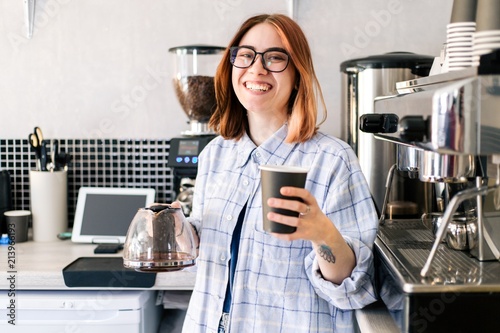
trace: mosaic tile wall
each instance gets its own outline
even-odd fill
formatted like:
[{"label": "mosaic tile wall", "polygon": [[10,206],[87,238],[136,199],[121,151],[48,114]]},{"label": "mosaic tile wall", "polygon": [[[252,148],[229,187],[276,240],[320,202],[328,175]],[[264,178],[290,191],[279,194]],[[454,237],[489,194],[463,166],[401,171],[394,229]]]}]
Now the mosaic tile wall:
[{"label": "mosaic tile wall", "polygon": [[[68,166],[68,220],[71,227],[73,222],[78,190],[81,186],[104,187],[147,187],[156,189],[156,202],[171,202],[175,197],[172,172],[168,165],[169,140],[127,140],[105,139],[61,139],[59,143],[59,153],[64,152],[71,155],[72,159]],[[30,205],[29,190],[29,170],[37,168],[35,155],[26,139],[0,139],[0,170],[8,170],[11,176],[12,197],[14,209],[29,209]]]}]

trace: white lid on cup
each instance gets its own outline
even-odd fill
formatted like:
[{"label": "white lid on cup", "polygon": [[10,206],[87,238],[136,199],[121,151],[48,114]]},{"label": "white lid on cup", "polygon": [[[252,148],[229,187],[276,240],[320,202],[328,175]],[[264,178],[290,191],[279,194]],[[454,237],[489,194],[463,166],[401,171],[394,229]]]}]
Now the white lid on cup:
[{"label": "white lid on cup", "polygon": [[3,215],[12,217],[21,216],[27,216],[31,215],[31,211],[27,210],[10,210],[12,211],[7,211],[3,213],[5,214]]},{"label": "white lid on cup", "polygon": [[306,173],[310,170],[307,168],[297,166],[279,165],[261,165],[260,164],[259,169],[269,171],[283,172],[298,173]]}]

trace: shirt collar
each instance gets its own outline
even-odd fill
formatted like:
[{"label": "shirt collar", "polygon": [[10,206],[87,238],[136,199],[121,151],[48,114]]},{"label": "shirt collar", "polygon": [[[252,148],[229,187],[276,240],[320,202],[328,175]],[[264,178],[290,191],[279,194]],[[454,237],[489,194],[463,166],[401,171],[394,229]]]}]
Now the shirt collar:
[{"label": "shirt collar", "polygon": [[285,142],[288,132],[288,125],[286,123],[269,138],[258,147],[255,144],[250,138],[246,132],[237,144],[238,148],[237,167],[243,167],[249,160],[253,156],[259,165],[269,164],[276,165],[283,165],[296,145],[296,143],[287,143]]}]

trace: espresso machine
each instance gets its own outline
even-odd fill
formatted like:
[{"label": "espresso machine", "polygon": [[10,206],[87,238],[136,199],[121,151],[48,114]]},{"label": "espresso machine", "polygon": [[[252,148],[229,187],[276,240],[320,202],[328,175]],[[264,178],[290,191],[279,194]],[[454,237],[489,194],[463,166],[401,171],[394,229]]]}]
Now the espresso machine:
[{"label": "espresso machine", "polygon": [[[360,130],[366,133],[373,133],[375,138],[393,144],[397,151],[396,162],[386,176],[385,201],[380,216],[379,231],[375,246],[376,269],[379,293],[402,332],[497,332],[500,326],[495,320],[500,299],[500,66],[500,50],[481,56],[479,66],[396,83],[396,93],[374,98],[374,112],[360,117]],[[421,217],[404,219],[388,218],[386,208],[393,170],[409,173],[427,186],[426,196],[432,199]]]},{"label": "espresso machine", "polygon": [[[341,63],[340,68],[342,75],[342,109],[346,112],[342,112],[342,138],[352,147],[358,158],[362,172],[367,180],[375,206],[380,214],[384,203],[391,216],[413,216],[420,215],[425,211],[418,211],[418,207],[426,207],[428,199],[424,196],[426,184],[420,182],[410,173],[396,171],[392,173],[391,189],[388,200],[385,200],[385,176],[396,161],[396,146],[386,141],[375,139],[371,134],[362,132],[359,128],[359,116],[374,113],[373,99],[378,96],[394,94],[397,82],[428,76],[435,57],[407,52],[391,52],[388,53],[347,60]],[[413,191],[406,191],[409,187]]]},{"label": "espresso machine", "polygon": [[190,129],[181,133],[181,137],[175,137],[170,140],[170,146],[168,164],[173,173],[173,184],[176,198],[172,199],[178,201],[182,204],[184,214],[188,217],[191,211],[193,191],[197,172],[198,156],[202,149],[217,135],[208,128],[208,123],[216,105],[214,83],[214,75],[225,48],[217,46],[203,45],[189,45],[169,48],[174,72],[173,85],[177,98],[188,119]]}]

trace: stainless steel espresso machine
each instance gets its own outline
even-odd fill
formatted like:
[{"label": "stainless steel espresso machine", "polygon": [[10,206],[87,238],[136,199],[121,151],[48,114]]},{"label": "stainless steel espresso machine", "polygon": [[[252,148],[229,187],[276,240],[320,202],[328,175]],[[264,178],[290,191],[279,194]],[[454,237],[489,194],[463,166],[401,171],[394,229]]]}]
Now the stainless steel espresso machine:
[{"label": "stainless steel espresso machine", "polygon": [[[360,128],[363,132],[372,133],[376,139],[391,143],[398,152],[396,161],[385,179],[390,184],[393,171],[407,172],[427,186],[425,196],[431,199],[420,218],[387,218],[386,206],[381,212],[378,237],[376,241],[375,252],[380,295],[402,332],[499,332],[500,324],[496,321],[497,309],[500,304],[500,70],[500,50],[481,56],[479,66],[396,83],[396,93],[374,98],[374,113],[360,116]],[[391,186],[386,186],[384,207],[387,202]]]},{"label": "stainless steel espresso machine", "polygon": [[168,163],[173,172],[173,184],[176,197],[171,199],[178,201],[182,204],[183,212],[187,217],[191,214],[193,190],[197,174],[198,156],[202,149],[215,137],[215,133],[209,130],[208,122],[216,105],[214,83],[214,75],[225,48],[217,46],[203,45],[188,45],[170,48],[170,52],[174,71],[173,84],[176,95],[183,110],[189,119],[190,129],[181,133],[181,137],[175,137],[170,140],[170,145]]},{"label": "stainless steel espresso machine", "polygon": [[[362,170],[367,180],[375,204],[379,213],[382,209],[384,202],[386,175],[396,160],[396,146],[385,141],[375,139],[372,134],[362,132],[359,128],[359,117],[365,114],[370,114],[374,112],[373,99],[378,96],[394,94],[396,82],[404,81],[426,76],[429,74],[434,57],[406,52],[393,52],[383,54],[347,60],[340,64],[342,75],[342,107],[344,111],[343,116],[342,137],[354,150],[358,158]],[[392,190],[386,205],[391,216],[413,216],[420,215],[424,212],[416,209],[425,206],[423,192],[425,185],[407,173],[401,172],[394,172],[391,184]],[[404,191],[410,187],[413,191]]]}]

